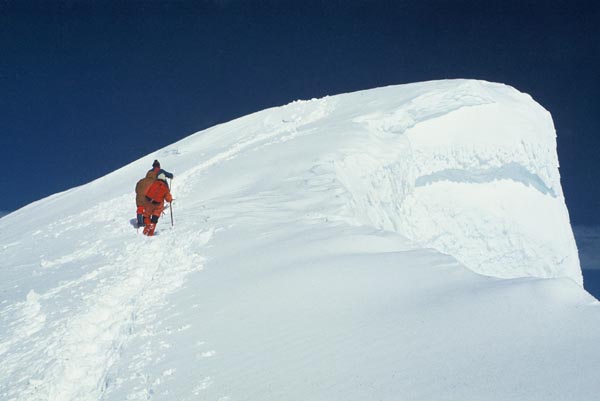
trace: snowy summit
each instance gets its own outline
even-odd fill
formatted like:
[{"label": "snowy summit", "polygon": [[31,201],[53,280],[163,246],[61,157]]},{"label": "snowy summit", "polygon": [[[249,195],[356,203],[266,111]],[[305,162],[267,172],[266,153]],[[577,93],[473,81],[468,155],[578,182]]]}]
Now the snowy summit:
[{"label": "snowy summit", "polygon": [[[598,302],[583,290],[579,259],[560,182],[554,127],[549,113],[525,94],[505,85],[469,80],[449,80],[394,86],[294,103],[269,109],[199,132],[86,185],[36,202],[0,219],[0,399],[8,401],[237,400],[260,401],[535,400],[578,401],[595,399],[600,390],[596,377],[600,364],[600,311]],[[156,158],[172,174],[173,207],[159,220],[154,237],[144,237],[131,225],[136,213],[134,187]]]}]

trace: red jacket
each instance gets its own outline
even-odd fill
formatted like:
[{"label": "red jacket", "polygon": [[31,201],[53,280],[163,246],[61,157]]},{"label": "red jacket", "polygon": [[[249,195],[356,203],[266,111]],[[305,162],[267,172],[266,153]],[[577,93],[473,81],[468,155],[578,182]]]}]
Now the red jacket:
[{"label": "red jacket", "polygon": [[152,200],[152,201],[157,202],[162,204],[165,199],[168,203],[172,201],[172,197],[169,190],[168,186],[165,182],[160,180],[156,180],[149,186],[144,195]]}]

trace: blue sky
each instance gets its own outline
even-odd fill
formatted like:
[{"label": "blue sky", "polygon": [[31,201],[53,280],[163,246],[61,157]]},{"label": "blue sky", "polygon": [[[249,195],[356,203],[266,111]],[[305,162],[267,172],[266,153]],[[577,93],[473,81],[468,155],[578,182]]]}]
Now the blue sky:
[{"label": "blue sky", "polygon": [[558,145],[563,186],[574,225],[600,225],[597,153],[600,149],[600,83],[597,77],[600,66],[600,7],[596,1],[505,1],[501,2],[461,1],[201,1],[27,1],[11,2],[0,0],[0,150],[5,168],[0,184],[10,192],[0,200],[0,210],[14,210],[43,197],[93,180],[196,131],[259,110],[296,100],[402,83],[449,78],[475,78],[506,83],[528,93],[552,113],[558,133]]}]

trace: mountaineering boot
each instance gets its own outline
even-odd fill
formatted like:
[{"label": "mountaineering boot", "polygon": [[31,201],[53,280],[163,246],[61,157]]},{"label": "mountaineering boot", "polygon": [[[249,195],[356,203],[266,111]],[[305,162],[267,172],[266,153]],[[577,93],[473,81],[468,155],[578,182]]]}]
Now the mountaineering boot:
[{"label": "mountaineering boot", "polygon": [[149,224],[148,224],[144,227],[143,234],[149,236],[153,236],[155,229],[156,225],[155,223],[151,223]]},{"label": "mountaineering boot", "polygon": [[137,214],[137,222],[138,228],[145,226],[143,216],[142,214]]}]

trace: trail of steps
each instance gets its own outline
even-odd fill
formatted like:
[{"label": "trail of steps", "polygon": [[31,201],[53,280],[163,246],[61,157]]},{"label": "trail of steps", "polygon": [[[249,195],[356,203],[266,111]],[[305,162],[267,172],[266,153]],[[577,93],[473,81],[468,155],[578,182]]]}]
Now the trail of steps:
[{"label": "trail of steps", "polygon": [[[165,303],[167,296],[182,285],[187,275],[202,269],[203,259],[199,252],[212,236],[212,231],[193,232],[185,236],[178,236],[164,229],[159,236],[153,238],[139,237],[124,239],[122,246],[113,250],[111,257],[115,262],[109,265],[102,265],[74,280],[65,282],[42,294],[31,291],[25,301],[12,307],[13,314],[21,316],[14,321],[14,330],[8,341],[0,344],[0,351],[3,355],[3,374],[13,378],[2,377],[0,383],[12,383],[9,388],[0,388],[1,399],[26,401],[43,400],[52,401],[97,400],[108,385],[106,378],[107,371],[118,360],[121,347],[140,330],[140,325],[153,309]],[[44,306],[59,302],[64,306],[62,312],[48,315]],[[64,299],[75,294],[80,298],[79,304],[72,309]],[[79,256],[83,259],[89,255],[83,249]],[[48,361],[44,366],[37,363],[40,359]],[[76,260],[78,255],[74,254],[70,258]],[[44,335],[35,335],[42,330]],[[24,365],[24,359],[31,362]]]}]

